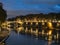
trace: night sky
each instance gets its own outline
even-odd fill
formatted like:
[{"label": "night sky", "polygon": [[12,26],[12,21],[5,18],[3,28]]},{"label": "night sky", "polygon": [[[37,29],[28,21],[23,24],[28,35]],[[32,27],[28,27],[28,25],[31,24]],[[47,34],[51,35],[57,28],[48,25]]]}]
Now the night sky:
[{"label": "night sky", "polygon": [[55,13],[60,12],[60,0],[0,0],[0,3],[1,1],[4,5],[4,9],[7,11],[8,17],[13,17],[19,15],[25,15],[31,13],[29,14],[34,13],[32,14],[37,13],[44,13],[57,12]]}]

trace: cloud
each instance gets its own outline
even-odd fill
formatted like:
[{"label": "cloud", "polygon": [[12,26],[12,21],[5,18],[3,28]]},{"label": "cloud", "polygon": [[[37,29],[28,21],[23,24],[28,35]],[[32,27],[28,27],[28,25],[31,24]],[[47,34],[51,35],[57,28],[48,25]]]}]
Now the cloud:
[{"label": "cloud", "polygon": [[13,17],[19,15],[25,15],[31,13],[42,13],[40,12],[44,13],[55,12],[60,12],[60,6],[57,4],[60,4],[60,0],[0,0],[1,1],[2,1],[4,5],[4,9],[7,10],[8,17]]},{"label": "cloud", "polygon": [[58,5],[56,5],[56,8],[60,9],[60,6]]},{"label": "cloud", "polygon": [[16,10],[14,11],[7,11],[8,18],[16,17],[17,16],[22,15],[33,14],[37,14],[41,12],[37,10]]},{"label": "cloud", "polygon": [[55,5],[54,8],[55,10],[60,12],[60,5]]},{"label": "cloud", "polygon": [[[57,11],[46,8],[45,9],[41,8],[40,10],[32,9],[34,10],[19,10],[11,11],[7,11],[8,18],[17,17],[15,16],[23,15],[32,14],[36,14],[45,13],[56,12],[57,12]],[[46,10],[47,10],[47,11],[46,12]]]},{"label": "cloud", "polygon": [[49,4],[60,4],[60,0],[25,0],[23,1],[27,4],[42,4],[40,3],[44,4],[42,3]]}]

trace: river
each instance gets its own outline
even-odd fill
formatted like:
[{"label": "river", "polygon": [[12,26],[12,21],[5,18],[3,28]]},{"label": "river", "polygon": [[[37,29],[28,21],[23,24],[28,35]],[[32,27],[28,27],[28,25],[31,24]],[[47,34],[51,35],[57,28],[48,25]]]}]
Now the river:
[{"label": "river", "polygon": [[16,31],[11,31],[9,37],[5,42],[6,45],[60,45],[59,43],[55,43],[54,41],[49,41],[37,38],[38,37],[34,37],[29,35],[18,33],[14,32]]}]

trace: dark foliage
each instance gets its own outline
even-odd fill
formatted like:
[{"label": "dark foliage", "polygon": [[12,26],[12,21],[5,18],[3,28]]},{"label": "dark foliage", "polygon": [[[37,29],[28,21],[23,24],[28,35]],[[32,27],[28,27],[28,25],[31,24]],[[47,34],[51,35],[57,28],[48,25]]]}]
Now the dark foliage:
[{"label": "dark foliage", "polygon": [[6,11],[3,9],[2,4],[1,2],[0,5],[0,22],[4,22],[6,20],[7,16]]}]

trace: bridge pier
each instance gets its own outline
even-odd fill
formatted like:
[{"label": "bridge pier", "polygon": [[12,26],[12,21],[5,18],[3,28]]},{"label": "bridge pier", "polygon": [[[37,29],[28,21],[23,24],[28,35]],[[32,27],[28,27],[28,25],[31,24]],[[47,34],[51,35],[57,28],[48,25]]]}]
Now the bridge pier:
[{"label": "bridge pier", "polygon": [[28,22],[25,23],[28,24]]},{"label": "bridge pier", "polygon": [[32,34],[33,30],[31,27],[31,30],[30,28]]},{"label": "bridge pier", "polygon": [[45,25],[45,22],[42,22],[42,25]]},{"label": "bridge pier", "polygon": [[35,32],[37,33],[35,33],[37,37],[38,35],[38,30],[37,28]]},{"label": "bridge pier", "polygon": [[0,30],[1,32],[1,28],[0,26]]},{"label": "bridge pier", "polygon": [[42,36],[45,34],[43,29],[42,32]]},{"label": "bridge pier", "polygon": [[31,22],[31,26],[33,23],[34,22]]},{"label": "bridge pier", "polygon": [[38,22],[36,22],[36,25],[38,25]]},{"label": "bridge pier", "polygon": [[28,30],[28,28],[26,26],[25,32],[29,31]]},{"label": "bridge pier", "polygon": [[58,24],[57,22],[57,27],[60,26],[59,22]]}]

